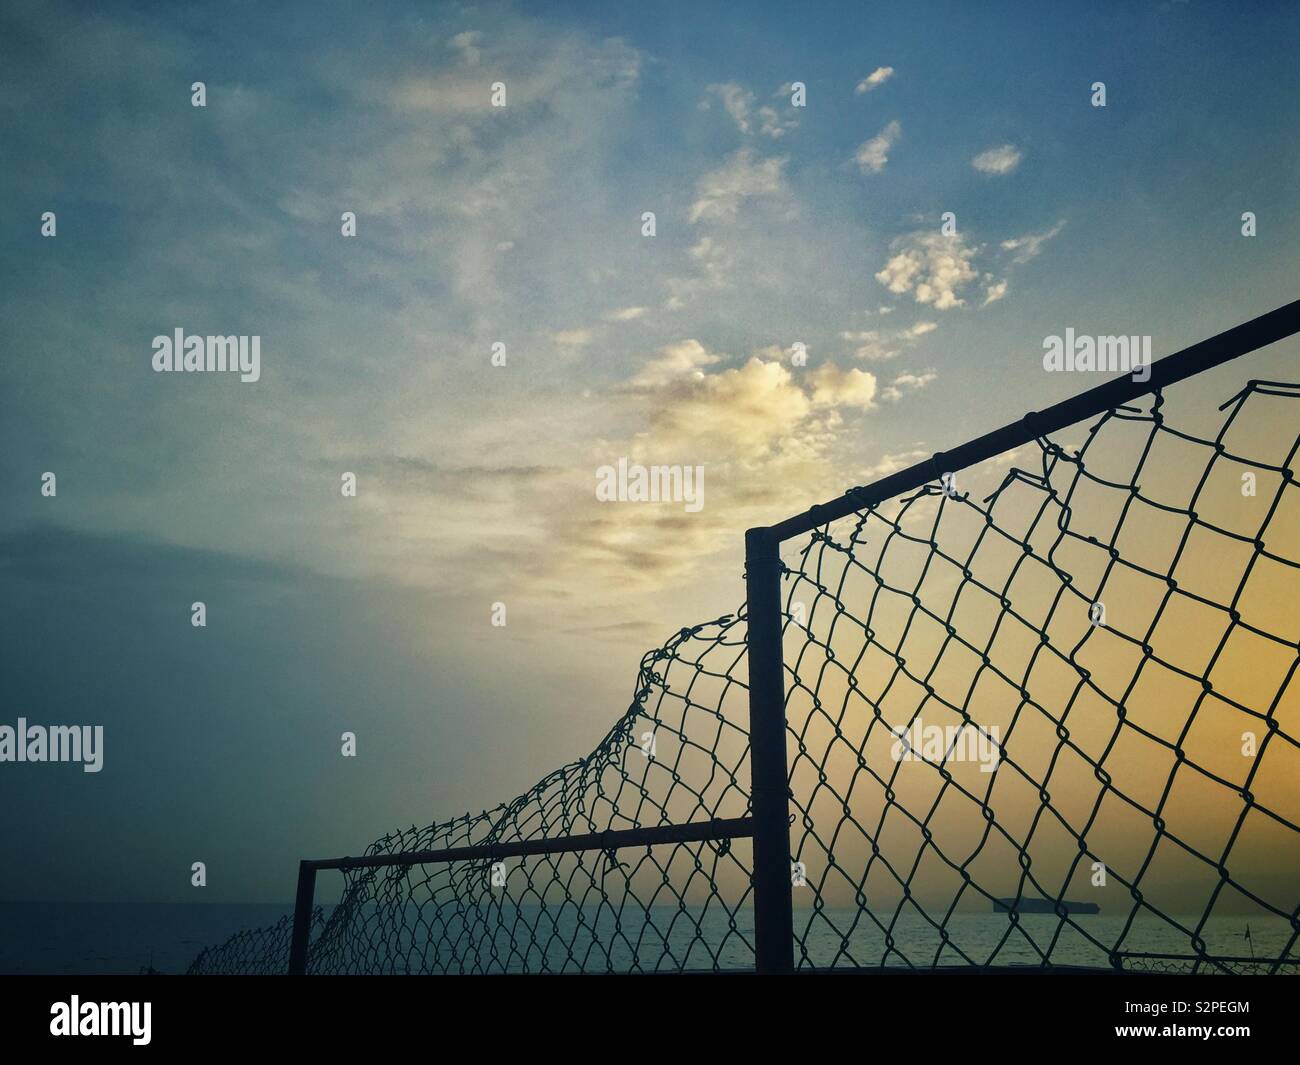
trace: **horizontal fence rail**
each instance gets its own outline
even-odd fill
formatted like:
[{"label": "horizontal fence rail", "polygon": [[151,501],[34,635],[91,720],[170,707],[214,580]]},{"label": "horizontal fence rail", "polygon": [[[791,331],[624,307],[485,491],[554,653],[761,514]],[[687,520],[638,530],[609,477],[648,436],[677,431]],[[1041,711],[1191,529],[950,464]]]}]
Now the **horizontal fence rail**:
[{"label": "horizontal fence rail", "polygon": [[693,823],[590,833],[584,835],[362,857],[304,860],[300,863],[299,880],[288,971],[290,975],[305,975],[313,913],[315,873],[319,870],[345,870],[457,862],[496,861],[506,858],[592,851],[611,852],[625,848],[694,842],[730,840],[753,836],[752,818],[735,818]]},{"label": "horizontal fence rail", "polygon": [[764,535],[779,543],[808,532],[863,509],[940,480],[945,473],[954,473],[1006,452],[1232,360],[1300,331],[1300,299],[1152,363],[1149,380],[1139,381],[1130,374],[1112,380],[1038,412],[1030,412],[1018,420],[946,452],[936,453],[929,459],[885,477],[767,528]]},{"label": "horizontal fence rail", "polygon": [[575,836],[383,855],[306,860],[301,863],[317,870],[372,868],[445,862],[496,860],[511,857],[590,851],[611,851],[623,848],[713,840],[747,838],[753,835],[753,819],[745,817],[692,823],[606,831]]}]

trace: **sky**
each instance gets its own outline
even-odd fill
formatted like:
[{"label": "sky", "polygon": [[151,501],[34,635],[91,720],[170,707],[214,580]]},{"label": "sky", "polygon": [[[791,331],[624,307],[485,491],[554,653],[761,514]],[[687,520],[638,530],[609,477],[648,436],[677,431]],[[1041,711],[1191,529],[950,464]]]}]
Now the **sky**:
[{"label": "sky", "polygon": [[[745,5],[422,4],[181,7],[13,2],[0,14],[0,121],[4,134],[0,221],[0,658],[5,720],[105,724],[105,772],[62,766],[0,766],[5,862],[0,898],[192,901],[191,862],[207,862],[206,901],[286,901],[300,856],[353,853],[387,830],[493,806],[593,747],[629,704],[641,655],[677,630],[738,608],[743,529],[772,522],[1097,383],[1041,370],[1042,338],[1064,332],[1148,335],[1161,356],[1292,300],[1300,260],[1297,14],[1289,4],[1130,3],[1107,5]],[[705,504],[609,505],[595,499],[596,470],[622,459],[705,467]],[[152,339],[174,331],[260,337],[261,377],[154,373]],[[1300,348],[1291,340],[1265,355],[1260,376],[1283,376]],[[338,756],[342,731],[357,733],[358,757]],[[192,602],[206,603],[207,627],[191,626]],[[57,474],[57,496],[41,495],[44,472]]]}]

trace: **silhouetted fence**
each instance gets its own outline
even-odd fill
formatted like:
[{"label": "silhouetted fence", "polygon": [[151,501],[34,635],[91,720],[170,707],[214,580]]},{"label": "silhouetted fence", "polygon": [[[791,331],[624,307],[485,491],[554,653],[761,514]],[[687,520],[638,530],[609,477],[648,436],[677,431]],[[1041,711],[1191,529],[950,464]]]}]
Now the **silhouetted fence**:
[{"label": "silhouetted fence", "polygon": [[[1300,492],[1295,475],[1300,386],[1251,379],[1215,413],[1168,412],[1171,385],[1300,330],[1297,302],[1153,364],[1148,382],[1124,376],[746,538],[747,609],[683,631],[643,659],[632,706],[593,754],[551,775],[507,807],[381,838],[362,857],[302,862],[296,918],[203,952],[189,971],[402,972],[593,971],[1036,966],[1208,972],[1293,972],[1300,926],[1300,694]],[[317,870],[343,873],[342,901],[326,912],[313,906]]]}]

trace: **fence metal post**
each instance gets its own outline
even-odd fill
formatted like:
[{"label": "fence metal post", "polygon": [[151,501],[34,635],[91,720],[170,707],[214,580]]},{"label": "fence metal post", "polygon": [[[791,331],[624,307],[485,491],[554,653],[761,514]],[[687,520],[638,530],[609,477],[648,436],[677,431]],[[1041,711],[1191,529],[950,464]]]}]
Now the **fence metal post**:
[{"label": "fence metal post", "polygon": [[764,527],[746,531],[746,574],[750,719],[750,755],[754,867],[753,871],[756,971],[765,974],[793,972],[792,874],[789,835],[789,786],[787,762],[782,630],[780,542]]},{"label": "fence metal post", "polygon": [[316,870],[314,863],[306,860],[300,861],[288,971],[288,975],[305,975],[310,935],[313,907]]}]

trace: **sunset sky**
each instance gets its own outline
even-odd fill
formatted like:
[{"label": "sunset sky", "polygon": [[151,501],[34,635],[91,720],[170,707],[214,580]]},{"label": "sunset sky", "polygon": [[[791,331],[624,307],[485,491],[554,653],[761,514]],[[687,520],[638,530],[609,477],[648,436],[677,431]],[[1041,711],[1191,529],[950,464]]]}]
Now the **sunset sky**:
[{"label": "sunset sky", "polygon": [[[0,845],[7,855],[0,898],[191,900],[190,862],[208,862],[208,901],[287,901],[298,857],[357,852],[386,830],[496,805],[592,747],[629,704],[641,655],[673,632],[740,606],[743,529],[769,523],[1100,382],[1100,376],[1043,373],[1042,338],[1064,332],[1149,335],[1158,357],[1293,300],[1300,272],[1300,87],[1294,55],[1300,19],[1294,6],[1152,2],[1027,14],[1012,5],[747,5],[739,18],[727,5],[404,4],[379,14],[350,5],[186,7],[10,3],[1,17],[0,320],[0,670],[5,722],[104,723],[105,772],[62,766],[0,766]],[[151,372],[151,338],[175,330],[261,336],[261,378]],[[598,503],[596,469],[620,460],[706,467],[704,506]],[[1250,374],[1294,379],[1295,339],[1259,356]],[[1225,400],[1240,383],[1222,374],[1196,387]],[[358,758],[339,758],[342,731],[357,733]],[[190,626],[191,602],[206,602],[208,627]],[[57,497],[40,495],[43,472],[57,473]],[[492,83],[505,83],[507,107],[490,106]],[[40,235],[45,211],[57,214],[57,237]],[[207,107],[190,105],[195,81],[206,83]],[[1089,103],[1095,81],[1106,83],[1107,106]]]}]

